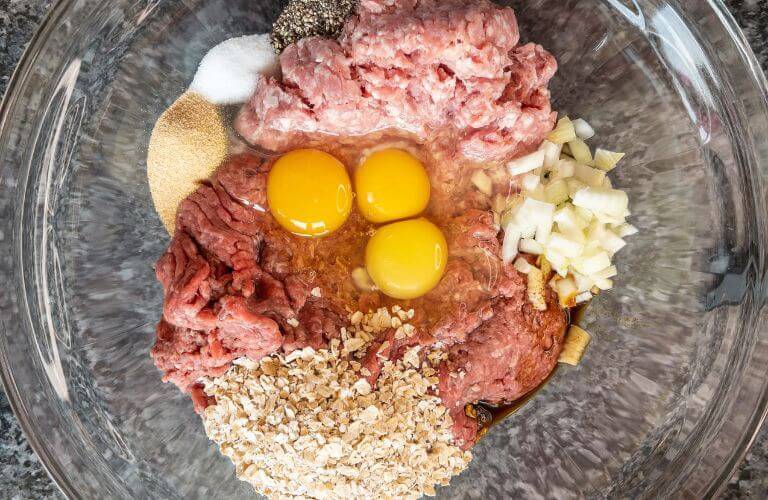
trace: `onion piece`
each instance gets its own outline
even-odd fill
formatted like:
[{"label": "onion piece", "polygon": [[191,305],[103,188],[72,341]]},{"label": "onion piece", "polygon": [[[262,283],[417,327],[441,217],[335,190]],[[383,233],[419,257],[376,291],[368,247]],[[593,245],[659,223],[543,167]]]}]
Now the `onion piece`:
[{"label": "onion piece", "polygon": [[620,224],[616,229],[618,236],[622,238],[636,234],[639,232],[638,228],[628,223]]},{"label": "onion piece", "polygon": [[568,185],[564,179],[558,179],[549,183],[544,190],[544,196],[546,201],[554,205],[558,205],[568,200],[569,196]]},{"label": "onion piece", "polygon": [[569,278],[564,278],[557,281],[554,288],[555,288],[561,307],[566,308],[575,306],[575,299],[578,291],[573,280]]},{"label": "onion piece", "polygon": [[529,238],[525,238],[520,240],[519,247],[519,251],[530,254],[535,255],[540,255],[544,253],[545,249],[543,245],[534,239]]},{"label": "onion piece", "polygon": [[573,205],[588,209],[598,214],[604,214],[613,217],[623,217],[628,207],[628,198],[626,193],[620,190],[594,187],[588,187],[575,193],[573,200]]},{"label": "onion piece", "polygon": [[600,252],[591,256],[583,257],[572,260],[573,267],[579,272],[585,275],[591,275],[608,267],[611,265],[610,257],[607,252]]},{"label": "onion piece", "polygon": [[566,116],[558,120],[556,127],[547,135],[547,140],[553,143],[561,145],[569,142],[577,138],[576,135],[574,126],[570,119]]},{"label": "onion piece", "polygon": [[589,333],[575,325],[571,325],[566,335],[562,349],[557,362],[575,366],[578,365],[585,351],[591,340]]},{"label": "onion piece", "polygon": [[532,266],[527,276],[527,285],[528,299],[535,309],[542,311],[546,310],[547,306],[545,298],[545,286],[543,273],[537,268]]},{"label": "onion piece", "polygon": [[533,173],[528,173],[523,176],[522,182],[522,186],[525,191],[532,191],[536,189],[539,185],[541,181],[541,177]]},{"label": "onion piece", "polygon": [[567,178],[566,181],[569,191],[569,195],[572,199],[576,193],[582,189],[588,187],[588,185],[581,181],[575,178]]},{"label": "onion piece", "polygon": [[482,169],[478,169],[471,175],[471,181],[479,191],[487,196],[491,196],[492,192],[492,180]]},{"label": "onion piece", "polygon": [[568,146],[573,157],[578,163],[585,164],[591,163],[593,159],[592,154],[588,145],[581,139],[576,138],[569,142],[568,141]]},{"label": "onion piece", "polygon": [[628,243],[611,230],[607,229],[604,229],[598,240],[602,248],[609,252],[612,255],[616,253],[622,249]]},{"label": "onion piece", "polygon": [[578,258],[581,254],[583,250],[583,244],[568,238],[564,235],[558,232],[552,232],[549,238],[547,248],[551,249],[567,258],[572,259]]},{"label": "onion piece", "polygon": [[599,281],[608,279],[616,276],[618,273],[617,269],[615,265],[611,265],[591,275],[590,278],[597,283]]},{"label": "onion piece", "polygon": [[587,302],[592,299],[593,295],[588,291],[584,291],[586,292],[579,293],[575,298],[575,302],[577,305],[580,304]]},{"label": "onion piece", "polygon": [[608,171],[612,170],[616,165],[626,154],[614,152],[598,148],[595,153],[594,161],[593,162],[596,167],[602,169],[600,170]]},{"label": "onion piece", "polygon": [[542,143],[541,148],[544,152],[544,160],[543,167],[546,169],[552,169],[556,165],[559,160],[562,151],[563,145],[561,144],[556,144],[552,142],[546,140]]},{"label": "onion piece", "polygon": [[587,185],[593,187],[602,187],[606,176],[605,172],[582,164],[576,164],[575,166],[574,177]]},{"label": "onion piece", "polygon": [[599,280],[595,282],[595,286],[599,289],[603,291],[605,291],[609,290],[613,288],[613,281],[610,279],[602,279],[604,280]]},{"label": "onion piece", "polygon": [[587,140],[594,137],[595,133],[594,129],[589,123],[584,120],[580,118],[572,121],[574,127],[575,133],[577,137],[583,140]]},{"label": "onion piece", "polygon": [[545,151],[540,148],[539,150],[524,156],[512,160],[505,165],[510,175],[514,176],[529,172],[543,166],[544,162]]},{"label": "onion piece", "polygon": [[521,231],[515,227],[513,223],[511,223],[506,226],[502,247],[502,259],[505,264],[509,264],[518,254],[518,247],[521,236]]},{"label": "onion piece", "polygon": [[535,268],[523,257],[518,257],[514,263],[514,268],[518,271],[523,274],[530,274],[531,269]]}]

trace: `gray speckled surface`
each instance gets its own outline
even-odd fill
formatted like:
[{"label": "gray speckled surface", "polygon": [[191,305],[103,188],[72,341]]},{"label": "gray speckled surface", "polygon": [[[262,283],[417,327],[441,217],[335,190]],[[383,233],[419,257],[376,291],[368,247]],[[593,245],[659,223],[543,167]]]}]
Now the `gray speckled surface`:
[{"label": "gray speckled surface", "polygon": [[[0,390],[0,498],[56,498],[60,496],[55,486],[51,483],[34,454],[30,449],[11,411],[4,394]],[[51,2],[47,0],[0,0],[0,94],[4,90],[13,69],[25,45],[40,22]],[[724,498],[764,498],[768,492],[768,425],[759,435],[752,449],[726,489]],[[726,2],[734,13],[747,35],[764,68],[768,71],[768,0],[731,0]]]}]

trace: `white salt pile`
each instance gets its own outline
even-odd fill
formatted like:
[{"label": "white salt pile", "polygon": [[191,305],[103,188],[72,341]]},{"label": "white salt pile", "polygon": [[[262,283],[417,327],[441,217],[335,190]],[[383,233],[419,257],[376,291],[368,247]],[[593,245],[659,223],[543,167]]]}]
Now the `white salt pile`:
[{"label": "white salt pile", "polygon": [[199,93],[212,104],[226,105],[246,102],[253,92],[260,75],[278,77],[280,73],[279,61],[270,42],[269,34],[259,34],[233,38],[216,45],[203,57],[189,90]]}]

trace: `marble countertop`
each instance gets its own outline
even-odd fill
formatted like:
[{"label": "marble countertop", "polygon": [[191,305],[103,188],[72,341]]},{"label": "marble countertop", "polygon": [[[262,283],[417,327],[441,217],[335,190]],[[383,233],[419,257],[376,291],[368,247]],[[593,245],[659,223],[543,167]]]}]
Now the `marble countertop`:
[{"label": "marble countertop", "polygon": [[[19,499],[61,498],[61,494],[48,477],[37,458],[28,445],[3,393],[0,389],[0,498]],[[13,69],[27,43],[51,4],[51,0],[0,0],[0,95],[4,91]],[[768,493],[768,423],[759,434],[752,448],[724,491],[723,499],[763,499]],[[768,0],[724,0],[744,30],[764,70],[768,72]]]}]

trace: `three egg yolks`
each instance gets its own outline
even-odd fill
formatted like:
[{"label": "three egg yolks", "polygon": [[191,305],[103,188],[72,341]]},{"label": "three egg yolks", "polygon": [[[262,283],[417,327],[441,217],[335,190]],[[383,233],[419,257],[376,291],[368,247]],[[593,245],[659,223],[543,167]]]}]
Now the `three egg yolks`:
[{"label": "three egg yolks", "polygon": [[[350,213],[353,195],[350,180],[344,165],[330,154],[314,149],[301,149],[287,153],[277,160],[270,171],[267,182],[267,199],[271,213],[282,227],[297,235],[315,237],[327,235],[343,225]],[[390,223],[377,229],[367,244],[365,255],[365,265],[373,281],[384,294],[397,299],[413,299],[426,293],[439,283],[447,263],[447,243],[439,228],[424,218],[419,218]],[[426,171],[420,161],[405,151],[391,148],[372,152],[356,169],[354,175],[358,209],[367,220],[379,224],[416,216],[425,209],[429,201],[430,185]]]}]

